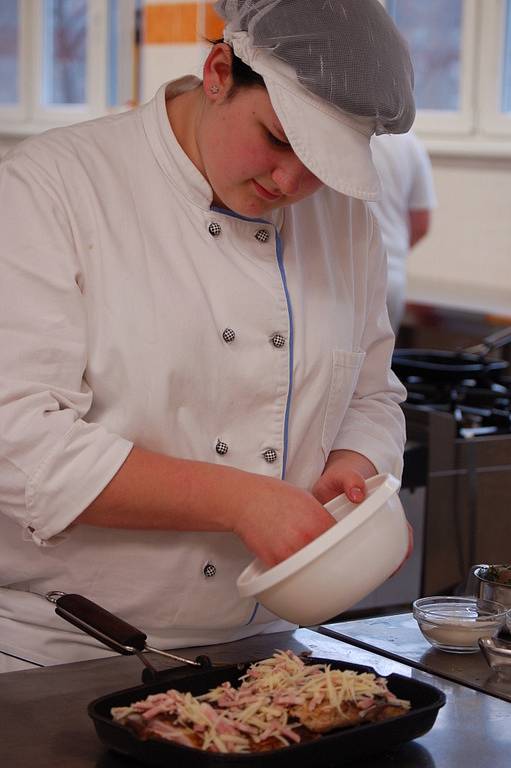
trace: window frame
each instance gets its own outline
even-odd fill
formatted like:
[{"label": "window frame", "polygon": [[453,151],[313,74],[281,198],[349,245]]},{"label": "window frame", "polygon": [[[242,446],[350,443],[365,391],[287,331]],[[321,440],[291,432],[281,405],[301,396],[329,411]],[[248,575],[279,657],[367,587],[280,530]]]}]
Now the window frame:
[{"label": "window frame", "polygon": [[462,6],[462,20],[460,34],[460,90],[459,94],[460,106],[457,111],[441,110],[418,110],[415,125],[418,132],[451,136],[467,135],[474,131],[475,123],[475,85],[474,78],[477,62],[477,41],[476,37],[477,19],[477,11],[476,0],[461,0]]},{"label": "window frame", "polygon": [[[461,40],[460,81],[460,110],[456,112],[419,109],[414,127],[432,153],[456,155],[511,156],[511,115],[500,112],[505,34],[506,0],[462,0],[463,10]],[[18,105],[0,105],[0,135],[29,135],[49,128],[124,110],[126,106],[114,107],[108,105],[107,62],[108,58],[108,0],[88,0],[87,69],[87,105],[44,106],[40,99],[41,85],[40,81],[42,48],[42,0],[18,0],[19,24],[18,53],[19,101]],[[118,90],[123,102],[130,91],[132,46],[124,44],[134,27],[134,0],[121,0],[119,4],[118,31],[120,43],[117,64],[119,74]]]},{"label": "window frame", "polygon": [[18,8],[18,32],[17,49],[18,55],[17,64],[18,86],[18,102],[15,104],[0,104],[0,128],[3,120],[9,123],[23,123],[26,119],[26,91],[27,77],[26,73],[27,63],[27,57],[29,49],[26,26],[23,21],[28,0],[17,0]]},{"label": "window frame", "polygon": [[[109,113],[125,111],[125,106],[112,107],[108,105],[107,61],[108,57],[108,0],[88,0],[87,37],[86,103],[82,105],[46,105],[42,103],[43,9],[43,0],[18,0],[19,38],[18,51],[19,99],[18,105],[0,105],[0,135],[23,136],[41,132],[50,128],[87,120]],[[117,64],[121,71],[131,72],[131,47],[121,45]],[[134,28],[125,17],[134,10],[134,1],[125,0],[120,6],[120,27],[124,30]]]},{"label": "window frame", "polygon": [[[135,80],[138,74],[134,58],[136,54],[134,46],[137,33],[137,25],[141,11],[137,9],[137,0],[117,0],[117,39],[116,64],[117,81],[116,85],[119,104],[132,105],[134,100],[138,100],[139,90],[139,85]],[[105,96],[108,111],[123,111],[126,107],[113,106],[109,105],[109,83],[106,81]],[[112,51],[109,47],[109,41],[108,36],[105,43],[105,68],[107,68]],[[108,9],[106,10],[107,21],[106,34],[108,35]]]},{"label": "window frame", "polygon": [[33,55],[32,72],[37,72],[37,81],[34,77],[34,87],[31,102],[31,113],[35,123],[43,125],[58,125],[77,120],[86,120],[101,114],[101,108],[105,100],[106,74],[106,4],[100,0],[87,0],[86,57],[86,100],[84,104],[62,105],[63,104],[49,105],[43,104],[42,98],[43,92],[42,76],[43,68],[43,48],[44,42],[43,27],[44,23],[43,14],[44,0],[33,4],[33,21],[30,31]]},{"label": "window frame", "polygon": [[462,0],[462,25],[460,45],[460,109],[456,112],[437,110],[418,110],[414,129],[424,142],[431,154],[458,156],[511,157],[511,118],[500,112],[503,58],[505,50],[504,22],[507,0]]},{"label": "window frame", "polygon": [[[486,8],[481,20],[481,51],[479,77],[479,92],[481,96],[480,124],[482,133],[488,136],[500,137],[504,136],[511,140],[511,113],[502,113],[502,92],[504,68],[504,59],[506,39],[506,21],[507,5],[506,0],[486,0]],[[500,38],[500,45],[495,45],[495,40]],[[508,12],[511,13],[511,2]]]}]

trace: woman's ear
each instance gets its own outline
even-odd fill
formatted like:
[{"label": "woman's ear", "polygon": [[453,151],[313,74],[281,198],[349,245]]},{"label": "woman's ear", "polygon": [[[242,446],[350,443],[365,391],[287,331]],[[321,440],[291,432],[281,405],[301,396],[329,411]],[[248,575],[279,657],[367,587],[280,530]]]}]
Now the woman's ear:
[{"label": "woman's ear", "polygon": [[207,58],[203,68],[203,88],[206,98],[217,103],[224,100],[229,94],[233,85],[232,66],[232,49],[228,44],[224,43],[215,44]]}]

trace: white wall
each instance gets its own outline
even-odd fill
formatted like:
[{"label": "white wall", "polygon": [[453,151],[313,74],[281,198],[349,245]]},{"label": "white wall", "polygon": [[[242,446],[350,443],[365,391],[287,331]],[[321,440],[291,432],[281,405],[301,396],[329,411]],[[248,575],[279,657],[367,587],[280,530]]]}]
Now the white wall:
[{"label": "white wall", "polygon": [[142,101],[149,100],[165,81],[188,74],[202,77],[202,66],[207,54],[205,46],[197,44],[175,44],[171,46],[161,45],[145,45],[143,53],[143,60],[141,82]]},{"label": "white wall", "polygon": [[449,306],[469,307],[486,312],[511,317],[511,158],[486,158],[433,156],[432,161],[439,208],[434,213],[431,234],[411,252],[408,264],[409,294],[410,299]]}]

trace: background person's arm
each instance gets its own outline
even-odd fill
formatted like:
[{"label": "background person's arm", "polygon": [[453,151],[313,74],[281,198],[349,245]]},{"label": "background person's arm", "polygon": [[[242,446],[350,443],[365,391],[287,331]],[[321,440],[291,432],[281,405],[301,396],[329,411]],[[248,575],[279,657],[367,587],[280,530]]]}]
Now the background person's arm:
[{"label": "background person's arm", "polygon": [[410,154],[409,163],[412,170],[411,185],[408,196],[409,237],[410,249],[416,244],[427,234],[431,227],[432,211],[437,205],[431,161],[425,147],[412,132],[408,137],[408,145]]},{"label": "background person's arm", "polygon": [[422,209],[418,210],[409,210],[408,214],[409,218],[409,227],[410,249],[423,238],[429,231],[431,223],[431,211],[428,209]]}]

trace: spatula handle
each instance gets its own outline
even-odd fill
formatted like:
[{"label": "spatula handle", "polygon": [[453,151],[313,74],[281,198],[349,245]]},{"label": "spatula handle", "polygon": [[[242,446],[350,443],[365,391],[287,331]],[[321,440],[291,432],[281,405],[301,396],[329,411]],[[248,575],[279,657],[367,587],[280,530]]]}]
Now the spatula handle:
[{"label": "spatula handle", "polygon": [[78,594],[65,594],[56,600],[56,613],[67,621],[114,650],[122,654],[129,655],[137,651],[142,651],[145,647],[147,635],[109,612],[97,604]]}]

